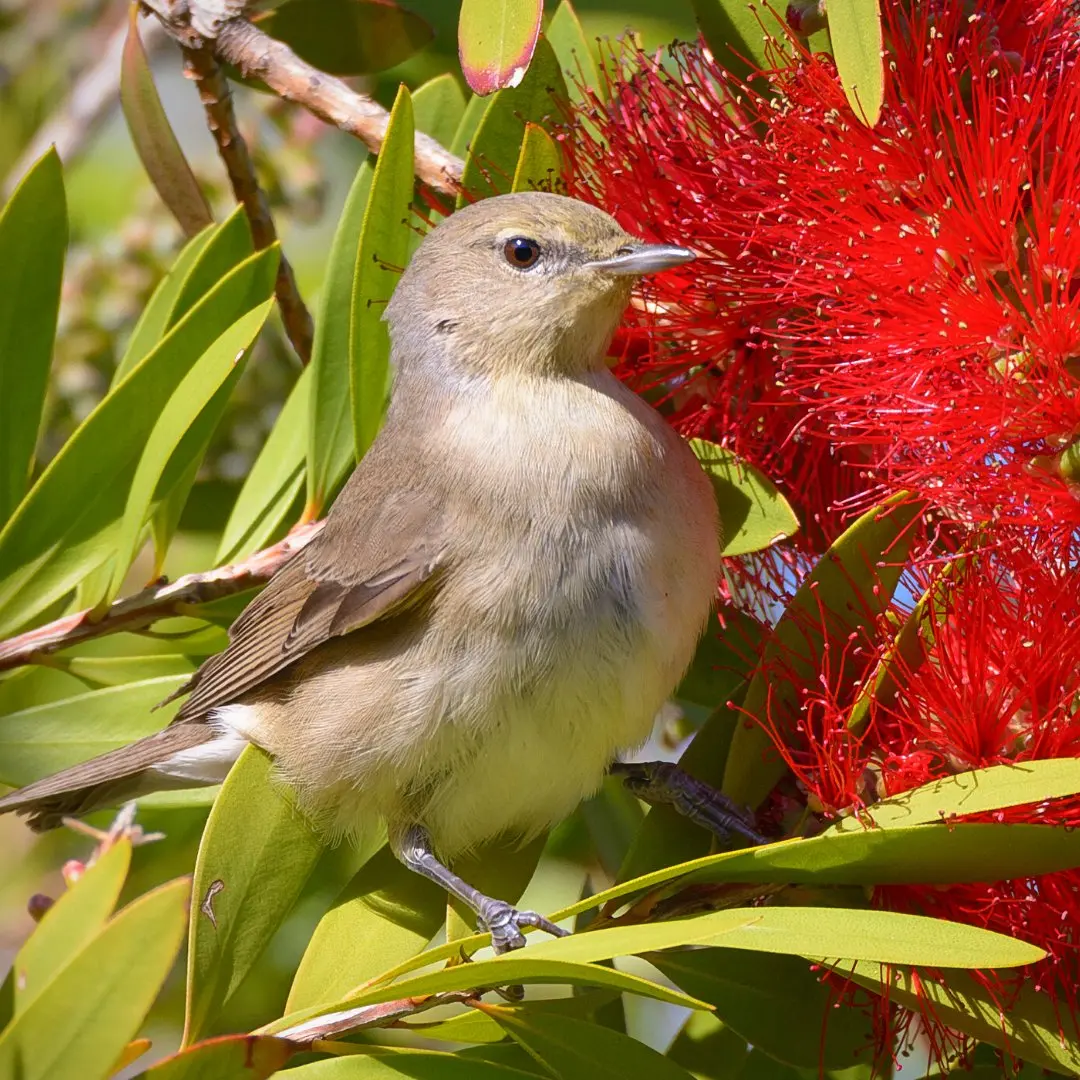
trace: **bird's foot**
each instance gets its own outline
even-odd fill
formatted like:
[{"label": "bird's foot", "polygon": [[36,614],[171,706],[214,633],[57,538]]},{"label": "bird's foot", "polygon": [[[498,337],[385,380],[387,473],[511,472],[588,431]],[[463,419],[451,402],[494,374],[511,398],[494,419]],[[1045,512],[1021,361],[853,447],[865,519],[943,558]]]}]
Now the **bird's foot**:
[{"label": "bird's foot", "polygon": [[680,814],[719,837],[726,839],[733,835],[741,836],[756,845],[768,843],[769,839],[756,830],[753,815],[743,807],[739,807],[720,791],[698,780],[670,762],[655,762],[633,763],[615,762],[610,769],[613,774],[621,777],[629,791],[647,803],[670,805]]},{"label": "bird's foot", "polygon": [[506,902],[481,895],[477,904],[478,928],[491,934],[492,946],[497,955],[523,947],[525,943],[524,928],[529,927],[540,929],[556,937],[568,936],[568,932],[538,913],[530,910],[519,910]]}]

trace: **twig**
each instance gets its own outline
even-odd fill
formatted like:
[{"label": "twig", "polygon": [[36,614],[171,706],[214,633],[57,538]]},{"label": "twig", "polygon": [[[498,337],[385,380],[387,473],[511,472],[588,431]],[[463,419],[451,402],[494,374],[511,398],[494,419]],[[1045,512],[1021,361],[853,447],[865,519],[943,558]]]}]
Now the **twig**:
[{"label": "twig", "polygon": [[[118,100],[122,50],[127,33],[127,20],[124,16],[105,44],[96,62],[77,77],[70,92],[48,120],[38,130],[5,178],[5,189],[9,192],[50,146],[54,146],[65,166],[70,167]],[[141,30],[142,43],[149,55],[168,40],[167,32],[157,20],[149,20]]]},{"label": "twig", "polygon": [[[272,38],[236,14],[243,5],[227,3],[223,11],[207,10],[213,6],[204,0],[143,0],[144,7],[154,11],[171,37],[188,49],[210,48],[217,58],[238,67],[245,76],[259,78],[282,98],[297,103],[326,122],[359,138],[371,150],[377,153],[386,135],[389,113],[371,99],[351,89],[346,83],[317,69],[296,55],[287,45]],[[458,194],[464,163],[425,133],[415,133],[415,174],[430,187],[445,194]]]},{"label": "twig", "polygon": [[37,662],[38,658],[83,641],[119,632],[138,630],[161,618],[191,614],[191,606],[226,597],[264,583],[297,551],[307,545],[322,528],[323,522],[317,521],[297,527],[282,541],[251,556],[245,560],[209,571],[185,575],[171,584],[152,586],[133,596],[115,602],[102,617],[94,620],[90,609],[66,616],[40,627],[0,642],[0,671]]},{"label": "twig", "polygon": [[366,1028],[394,1026],[401,1019],[442,1005],[474,1002],[483,991],[476,989],[461,991],[449,991],[422,997],[410,997],[338,1011],[315,1017],[273,1034],[279,1038],[298,1043],[306,1044]]},{"label": "twig", "polygon": [[[244,208],[250,224],[255,248],[261,250],[275,243],[277,235],[266,197],[259,185],[247,146],[237,124],[228,82],[210,51],[205,48],[184,48],[185,68],[195,82],[206,113],[208,126],[227,171],[234,195]],[[275,291],[287,335],[302,363],[310,362],[313,340],[312,319],[300,295],[291,266],[282,252],[278,266]]]}]

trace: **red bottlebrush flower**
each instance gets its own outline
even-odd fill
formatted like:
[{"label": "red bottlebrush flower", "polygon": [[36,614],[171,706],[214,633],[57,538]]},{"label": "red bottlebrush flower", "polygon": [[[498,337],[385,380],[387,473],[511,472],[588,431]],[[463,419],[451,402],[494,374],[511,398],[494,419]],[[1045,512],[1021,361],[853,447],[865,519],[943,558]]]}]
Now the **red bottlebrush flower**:
[{"label": "red bottlebrush flower", "polygon": [[830,58],[806,56],[745,86],[736,85],[700,47],[681,50],[674,74],[645,58],[613,88],[612,106],[593,105],[588,121],[604,142],[577,141],[571,149],[578,193],[592,197],[640,232],[693,245],[704,255],[688,274],[659,279],[636,318],[654,332],[648,355],[622,367],[633,384],[663,383],[681,429],[706,432],[766,469],[828,536],[834,535],[843,513],[899,488],[913,489],[965,520],[1080,527],[1080,382],[1080,125],[1074,123],[1080,96],[1076,33],[1064,33],[1063,5],[884,5],[891,62],[882,120],[870,130],[848,109]]}]

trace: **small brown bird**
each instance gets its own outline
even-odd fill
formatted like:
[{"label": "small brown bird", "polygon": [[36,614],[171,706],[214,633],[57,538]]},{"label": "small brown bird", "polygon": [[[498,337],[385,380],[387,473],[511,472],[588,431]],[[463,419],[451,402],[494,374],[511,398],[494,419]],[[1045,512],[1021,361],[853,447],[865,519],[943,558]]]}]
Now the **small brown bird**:
[{"label": "small brown bird", "polygon": [[[499,951],[522,945],[525,924],[562,932],[540,916],[483,895],[454,874],[444,861],[499,834],[536,835],[596,791],[620,750],[640,745],[692,657],[712,605],[719,566],[717,510],[711,486],[688,447],[652,408],[610,375],[603,358],[637,277],[692,260],[690,250],[638,241],[602,211],[566,197],[532,193],[490,198],[460,211],[436,228],[419,247],[387,307],[396,380],[384,428],[336,501],[320,534],[284,566],[232,626],[228,648],[202,665],[182,691],[189,695],[173,721],[159,733],[29,786],[0,800],[0,809],[27,812],[35,828],[162,787],[219,782],[248,741],[268,751],[314,821],[338,836],[381,816],[397,857],[472,906]],[[707,827],[760,840],[749,823],[717,796],[668,764],[616,765],[642,798],[670,802]]]}]

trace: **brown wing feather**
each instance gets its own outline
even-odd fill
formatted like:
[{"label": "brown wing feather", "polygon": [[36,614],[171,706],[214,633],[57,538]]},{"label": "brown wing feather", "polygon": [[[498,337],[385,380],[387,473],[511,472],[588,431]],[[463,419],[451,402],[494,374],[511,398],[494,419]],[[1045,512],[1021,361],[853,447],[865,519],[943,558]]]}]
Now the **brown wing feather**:
[{"label": "brown wing feather", "polygon": [[397,470],[380,469],[373,450],[357,469],[334,508],[322,533],[283,567],[231,626],[229,647],[206,662],[176,695],[191,692],[175,721],[193,720],[242,696],[330,638],[350,633],[393,615],[417,602],[435,586],[445,561],[447,546],[441,502],[429,492],[380,491],[386,478],[397,475]]}]

